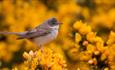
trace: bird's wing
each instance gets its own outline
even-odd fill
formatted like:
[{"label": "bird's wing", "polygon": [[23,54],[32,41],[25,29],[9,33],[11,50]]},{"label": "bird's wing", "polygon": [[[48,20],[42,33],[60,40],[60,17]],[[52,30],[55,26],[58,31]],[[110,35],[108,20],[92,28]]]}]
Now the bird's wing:
[{"label": "bird's wing", "polygon": [[26,33],[21,35],[18,39],[29,38],[30,39],[42,36],[49,34],[51,31],[50,29],[41,28],[37,28],[32,30],[26,32]]}]

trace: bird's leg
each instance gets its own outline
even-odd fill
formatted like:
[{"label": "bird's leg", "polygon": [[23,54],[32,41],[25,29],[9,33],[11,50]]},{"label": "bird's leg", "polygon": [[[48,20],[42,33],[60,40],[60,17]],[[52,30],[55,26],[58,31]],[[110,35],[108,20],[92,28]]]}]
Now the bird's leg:
[{"label": "bird's leg", "polygon": [[42,45],[38,46],[40,47],[41,52],[44,52],[44,49]]}]

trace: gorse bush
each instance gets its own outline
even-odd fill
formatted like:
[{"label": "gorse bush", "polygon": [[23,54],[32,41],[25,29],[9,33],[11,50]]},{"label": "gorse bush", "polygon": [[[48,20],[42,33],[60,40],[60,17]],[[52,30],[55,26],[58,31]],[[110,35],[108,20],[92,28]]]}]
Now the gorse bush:
[{"label": "gorse bush", "polygon": [[0,0],[0,31],[21,32],[32,29],[33,28],[37,26],[43,22],[47,19],[52,17],[56,17],[59,21],[63,23],[60,27],[58,36],[55,40],[50,43],[45,45],[44,48],[44,52],[38,49],[36,45],[25,39],[21,40],[16,40],[17,36],[13,35],[4,35],[0,34],[0,70],[115,70],[115,59],[114,61],[115,55],[115,5],[115,0],[63,0]]}]

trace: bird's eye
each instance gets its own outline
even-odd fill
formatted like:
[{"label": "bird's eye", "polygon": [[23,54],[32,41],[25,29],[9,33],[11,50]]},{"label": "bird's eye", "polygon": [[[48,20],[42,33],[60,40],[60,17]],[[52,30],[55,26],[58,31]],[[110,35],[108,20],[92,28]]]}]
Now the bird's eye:
[{"label": "bird's eye", "polygon": [[56,25],[56,21],[52,21],[51,20],[50,25]]},{"label": "bird's eye", "polygon": [[53,25],[55,25],[55,22],[50,23]]},{"label": "bird's eye", "polygon": [[52,18],[49,20],[49,24],[53,26],[56,25],[57,25],[57,20],[54,18]]}]

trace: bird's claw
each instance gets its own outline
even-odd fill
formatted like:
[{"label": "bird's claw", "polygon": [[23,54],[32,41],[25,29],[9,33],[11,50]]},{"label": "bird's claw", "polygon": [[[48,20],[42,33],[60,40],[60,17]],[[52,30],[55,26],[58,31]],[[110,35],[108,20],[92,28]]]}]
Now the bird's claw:
[{"label": "bird's claw", "polygon": [[44,51],[44,48],[42,47],[41,46],[40,50],[43,54]]}]

